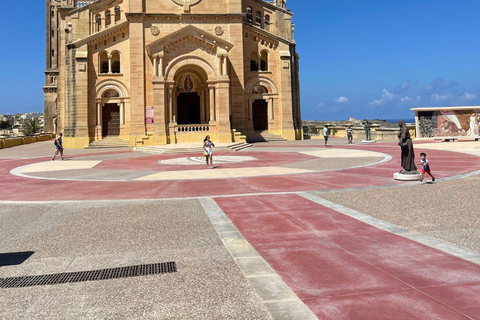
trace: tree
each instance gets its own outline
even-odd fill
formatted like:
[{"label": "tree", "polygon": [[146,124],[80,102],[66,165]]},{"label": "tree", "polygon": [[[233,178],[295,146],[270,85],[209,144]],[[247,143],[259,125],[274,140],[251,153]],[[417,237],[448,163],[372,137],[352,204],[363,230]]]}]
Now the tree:
[{"label": "tree", "polygon": [[8,129],[12,126],[10,126],[10,122],[8,121],[0,121],[0,130],[3,129]]},{"label": "tree", "polygon": [[25,124],[25,130],[24,128],[23,132],[25,136],[29,136],[38,133],[40,133],[41,129],[40,123],[39,123],[38,119],[34,118],[26,121],[25,120],[24,126]]}]

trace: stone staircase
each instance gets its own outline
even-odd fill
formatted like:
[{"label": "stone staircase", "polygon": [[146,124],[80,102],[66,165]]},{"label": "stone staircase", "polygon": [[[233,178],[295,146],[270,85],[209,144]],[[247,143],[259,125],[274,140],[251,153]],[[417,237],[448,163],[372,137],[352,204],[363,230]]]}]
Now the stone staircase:
[{"label": "stone staircase", "polygon": [[120,139],[117,137],[105,137],[101,140],[98,140],[93,142],[87,147],[84,148],[87,149],[95,149],[114,148],[128,148],[129,146],[129,141]]},{"label": "stone staircase", "polygon": [[[203,147],[196,144],[181,144],[179,145],[172,145],[152,146],[140,147],[133,150],[137,151],[155,154],[177,154],[196,153],[200,154],[203,153]],[[241,143],[220,144],[216,144],[214,151],[215,153],[222,152],[226,152],[239,151],[252,146],[251,144],[240,142]]]},{"label": "stone staircase", "polygon": [[280,135],[271,133],[266,130],[264,131],[256,131],[252,134],[247,135],[247,141],[248,143],[261,142],[282,141],[288,141],[285,139]]}]

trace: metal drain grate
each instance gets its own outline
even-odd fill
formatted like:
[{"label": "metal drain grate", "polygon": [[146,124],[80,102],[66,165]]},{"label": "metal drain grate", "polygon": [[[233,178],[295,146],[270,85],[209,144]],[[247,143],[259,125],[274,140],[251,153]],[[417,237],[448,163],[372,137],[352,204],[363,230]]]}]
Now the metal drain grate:
[{"label": "metal drain grate", "polygon": [[166,263],[161,263],[142,265],[123,267],[89,271],[73,272],[53,274],[33,276],[12,277],[8,278],[0,278],[0,288],[13,288],[61,284],[112,279],[133,277],[158,274],[171,273],[177,272],[176,262],[168,262]]}]

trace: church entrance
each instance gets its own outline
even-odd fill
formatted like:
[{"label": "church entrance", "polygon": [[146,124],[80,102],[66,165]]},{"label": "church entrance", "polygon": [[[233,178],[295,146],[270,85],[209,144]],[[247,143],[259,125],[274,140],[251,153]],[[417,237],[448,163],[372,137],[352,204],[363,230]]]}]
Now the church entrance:
[{"label": "church entrance", "polygon": [[183,92],[179,94],[177,100],[177,113],[178,111],[177,123],[180,125],[193,124],[201,124],[200,107],[200,97],[197,92]]},{"label": "church entrance", "polygon": [[103,106],[102,119],[102,134],[104,137],[109,136],[118,136],[120,133],[120,107],[116,104],[112,104],[108,103]]},{"label": "church entrance", "polygon": [[254,130],[268,130],[268,105],[266,100],[255,100],[253,103],[252,107],[253,119],[253,124]]}]

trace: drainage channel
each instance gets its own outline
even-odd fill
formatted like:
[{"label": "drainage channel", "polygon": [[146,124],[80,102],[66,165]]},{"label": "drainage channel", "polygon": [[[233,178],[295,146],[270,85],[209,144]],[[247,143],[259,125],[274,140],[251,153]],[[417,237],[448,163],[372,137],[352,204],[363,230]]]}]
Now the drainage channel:
[{"label": "drainage channel", "polygon": [[133,277],[177,272],[177,267],[175,262],[168,262],[164,263],[147,264],[132,266],[86,271],[72,272],[31,276],[14,277],[4,278],[0,278],[0,288],[15,288],[35,286],[54,285],[59,284],[84,282]]}]

